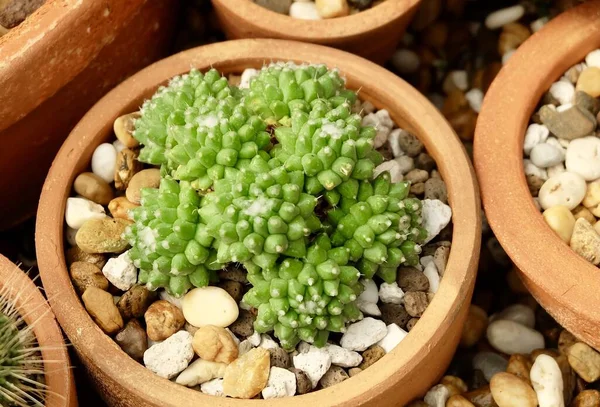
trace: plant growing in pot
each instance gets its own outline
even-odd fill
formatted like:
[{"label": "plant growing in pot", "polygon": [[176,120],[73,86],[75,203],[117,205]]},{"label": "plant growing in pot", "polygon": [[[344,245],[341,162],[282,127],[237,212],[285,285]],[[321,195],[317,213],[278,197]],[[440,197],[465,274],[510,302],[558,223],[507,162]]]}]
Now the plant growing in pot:
[{"label": "plant growing in pot", "polygon": [[77,406],[74,383],[69,364],[69,357],[59,328],[46,301],[33,283],[20,269],[5,258],[0,255],[0,404],[4,406]]},{"label": "plant growing in pot", "polygon": [[[85,2],[48,0],[24,21],[0,38],[0,60],[4,62],[0,67],[0,138],[4,146],[0,151],[0,163],[4,176],[0,182],[0,191],[13,190],[26,182],[29,187],[0,204],[0,229],[7,229],[34,214],[43,181],[51,162],[67,134],[90,106],[112,87],[134,72],[163,56],[170,43],[179,2],[167,1],[129,1]],[[19,1],[2,2],[7,8],[25,10]],[[41,4],[38,0],[25,5]],[[8,23],[23,15],[15,15]],[[31,76],[32,68],[37,73]],[[5,8],[2,16],[7,17]]]},{"label": "plant growing in pot", "polygon": [[[256,2],[248,0],[211,0],[223,30],[229,39],[252,38],[279,38],[321,44],[336,47],[370,59],[382,64],[389,59],[400,41],[405,30],[418,8],[419,0],[387,0],[357,14],[347,15],[348,7],[343,5],[346,1],[334,1],[334,8],[324,5],[325,14],[337,17],[325,21],[310,19],[296,18],[280,13],[290,8],[283,5],[289,2],[284,1],[276,5],[280,12],[276,12],[261,6]],[[302,5],[293,4],[293,7],[310,7],[310,3]],[[320,17],[314,9],[311,14],[314,18]],[[327,3],[325,0],[318,3]]]},{"label": "plant growing in pot", "polygon": [[594,209],[592,203],[595,176],[584,173],[593,169],[594,148],[587,147],[585,143],[595,143],[596,110],[598,78],[593,79],[597,69],[593,51],[600,47],[598,13],[600,2],[590,1],[574,8],[557,17],[524,43],[512,57],[491,86],[478,121],[475,142],[475,163],[482,189],[483,202],[491,226],[503,247],[515,263],[526,286],[546,310],[562,325],[583,341],[600,349],[599,281],[597,268],[587,261],[596,261],[590,254],[597,249],[597,234],[588,222],[595,223],[595,218],[588,208]]},{"label": "plant growing in pot", "polygon": [[[429,103],[405,83],[382,68],[350,54],[313,45],[273,40],[243,40],[212,45],[188,51],[159,62],[117,88],[89,113],[70,138],[49,175],[38,218],[37,251],[42,278],[49,293],[62,292],[62,300],[54,305],[64,328],[109,401],[126,400],[133,405],[189,405],[205,400],[201,392],[242,397],[306,394],[269,403],[323,403],[344,405],[408,402],[441,376],[459,339],[473,285],[480,235],[478,202],[472,172],[459,141]],[[114,167],[102,159],[103,143],[113,142],[112,127],[120,143],[131,146],[122,154],[135,157],[139,141],[143,146],[133,165]],[[77,288],[98,326],[83,307],[67,273],[67,264],[81,259],[99,284]],[[449,221],[450,206],[454,215],[451,252],[441,238],[426,244]],[[123,347],[123,324],[126,329],[153,346]],[[427,179],[427,186],[447,184],[447,192],[421,202]],[[402,182],[402,162],[416,162],[427,169],[403,170],[415,185]],[[65,262],[63,239],[65,214],[72,247]],[[97,180],[102,171],[116,175],[114,188]],[[243,73],[238,88],[218,73]],[[359,379],[348,378],[347,368],[364,363]],[[319,146],[315,153],[303,151],[294,138]],[[122,352],[106,334],[113,335],[127,353],[146,364],[146,369]],[[199,393],[161,379],[159,375],[189,386],[201,385]],[[78,146],[77,160],[63,161],[75,142]],[[388,148],[386,166],[373,146]],[[163,358],[179,346],[176,364]],[[259,70],[265,60],[287,62]],[[437,367],[415,373],[421,362]],[[352,104],[360,87],[363,104]],[[75,217],[77,204],[90,209]],[[107,217],[103,205],[117,199],[108,207],[113,217]],[[219,403],[240,404],[241,400],[223,399]],[[373,369],[366,367],[389,351]],[[102,344],[102,357],[90,350]],[[115,307],[110,292],[121,296]],[[72,186],[83,197],[70,197]],[[394,122],[409,131],[392,130]],[[298,369],[291,378],[290,362]],[[131,114],[147,98],[139,113]],[[443,157],[453,156],[452,167]],[[203,161],[200,168],[191,156]],[[362,118],[359,110],[371,110]],[[379,132],[369,124],[377,121]],[[136,167],[135,173],[120,170]]]}]

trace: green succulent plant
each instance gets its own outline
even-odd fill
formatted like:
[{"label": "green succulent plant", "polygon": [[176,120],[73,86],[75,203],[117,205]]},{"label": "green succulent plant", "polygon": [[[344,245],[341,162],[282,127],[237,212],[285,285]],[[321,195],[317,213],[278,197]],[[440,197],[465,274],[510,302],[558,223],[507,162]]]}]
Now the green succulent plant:
[{"label": "green succulent plant", "polygon": [[132,246],[130,256],[140,271],[138,280],[153,289],[163,287],[179,297],[193,286],[205,286],[216,279],[216,272],[230,262],[243,263],[252,286],[242,301],[258,310],[255,328],[257,332],[274,331],[285,349],[291,349],[301,340],[323,346],[330,332],[343,332],[347,323],[363,318],[355,302],[363,287],[358,278],[372,278],[376,275],[388,282],[395,281],[397,267],[402,264],[417,265],[421,243],[427,235],[422,225],[420,200],[409,197],[410,182],[391,183],[389,173],[385,172],[374,178],[374,170],[384,159],[373,147],[375,128],[361,125],[361,117],[350,110],[357,94],[347,89],[338,72],[322,66],[274,64],[264,68],[252,79],[247,89],[232,87],[215,69],[202,74],[196,70],[175,79],[143,105],[134,135],[143,144],[139,161],[161,165],[162,180],[159,188],[143,190],[141,206],[132,211],[134,223],[125,233]]}]

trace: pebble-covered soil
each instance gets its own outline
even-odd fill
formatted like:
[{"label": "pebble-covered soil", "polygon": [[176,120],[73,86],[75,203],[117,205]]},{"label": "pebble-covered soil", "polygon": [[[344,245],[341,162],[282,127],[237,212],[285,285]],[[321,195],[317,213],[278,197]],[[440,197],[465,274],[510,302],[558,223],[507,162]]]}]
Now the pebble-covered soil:
[{"label": "pebble-covered soil", "polygon": [[31,14],[41,6],[47,0],[7,0],[0,2],[0,37],[7,33],[10,29],[14,28],[20,24]]},{"label": "pebble-covered soil", "polygon": [[376,6],[386,0],[248,0],[253,1],[257,4],[270,10],[281,14],[285,14],[298,19],[314,20],[327,19],[348,16]]},{"label": "pebble-covered soil", "polygon": [[[482,249],[477,282],[470,312],[461,340],[461,344],[445,377],[420,400],[413,402],[414,406],[600,406],[600,353],[574,338],[544,311],[521,283],[513,266],[484,221]],[[422,6],[398,50],[387,66],[419,89],[440,108],[470,152],[476,119],[484,95],[496,73],[519,45],[558,13],[582,2],[575,0],[541,1],[423,0]],[[175,50],[225,39],[216,25],[207,0],[198,0],[187,3]],[[33,229],[30,224],[2,234],[2,252],[11,254],[11,259],[33,265]],[[91,396],[91,390],[84,388],[79,392],[82,399]],[[141,335],[141,327],[133,329]]]}]

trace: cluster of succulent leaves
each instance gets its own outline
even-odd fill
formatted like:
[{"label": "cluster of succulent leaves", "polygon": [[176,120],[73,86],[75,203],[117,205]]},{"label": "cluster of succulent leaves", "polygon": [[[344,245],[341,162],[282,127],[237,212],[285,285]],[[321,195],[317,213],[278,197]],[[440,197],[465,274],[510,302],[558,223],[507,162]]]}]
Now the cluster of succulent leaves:
[{"label": "cluster of succulent leaves", "polygon": [[244,296],[243,303],[259,309],[254,329],[259,332],[274,331],[284,347],[291,349],[301,340],[323,346],[330,332],[343,332],[347,323],[363,317],[355,302],[363,287],[358,278],[379,277],[389,283],[395,281],[397,267],[402,264],[417,264],[420,245],[426,234],[421,225],[421,201],[409,196],[409,182],[391,183],[389,173],[385,172],[374,178],[374,168],[384,160],[373,147],[376,129],[361,125],[361,117],[350,110],[357,94],[346,89],[338,72],[322,66],[298,66],[287,64],[273,64],[260,70],[245,89],[234,87],[214,69],[203,74],[195,70],[171,81],[142,106],[134,135],[142,145],[139,161],[161,166],[162,180],[159,189],[145,189],[142,195],[142,206],[131,211],[135,223],[128,229],[127,236],[132,246],[130,256],[140,271],[138,280],[153,289],[162,287],[178,297],[193,287],[203,287],[216,280],[216,272],[232,262],[244,264],[252,287]]}]

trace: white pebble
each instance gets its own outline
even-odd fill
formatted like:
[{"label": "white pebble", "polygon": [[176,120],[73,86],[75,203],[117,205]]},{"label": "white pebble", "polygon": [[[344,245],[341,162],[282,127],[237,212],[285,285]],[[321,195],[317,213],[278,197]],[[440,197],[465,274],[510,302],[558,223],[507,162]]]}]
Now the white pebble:
[{"label": "white pebble", "polygon": [[390,135],[389,133],[388,141],[392,150],[392,151],[394,158],[397,158],[405,155],[404,151],[401,149],[399,139],[400,141],[400,134],[401,134],[403,130],[398,128],[391,131]]},{"label": "white pebble", "polygon": [[490,316],[490,322],[498,320],[510,320],[521,324],[530,328],[534,328],[535,324],[535,314],[531,308],[521,304],[514,304],[507,307],[502,311],[497,313]]},{"label": "white pebble", "polygon": [[274,349],[279,348],[279,345],[267,334],[261,334],[261,340],[258,346],[259,347],[266,349]]},{"label": "white pebble", "polygon": [[407,174],[409,172],[413,169],[415,168],[414,161],[415,160],[411,157],[406,155],[402,155],[402,156],[397,157],[393,160],[399,163],[400,165],[401,171],[403,175]]},{"label": "white pebble", "polygon": [[542,29],[544,25],[548,23],[549,19],[548,17],[541,17],[531,22],[530,26],[531,30],[534,33]]},{"label": "white pebble", "polygon": [[227,364],[200,359],[198,359],[192,363],[183,371],[179,375],[176,379],[176,383],[189,387],[193,387],[199,384],[201,384],[217,378],[223,378]]},{"label": "white pebble", "polygon": [[498,354],[493,352],[485,352],[480,352],[475,355],[472,361],[473,369],[480,370],[483,374],[488,383],[496,373],[505,371],[508,364],[508,362],[505,358]]},{"label": "white pebble", "polygon": [[349,350],[343,348],[339,346],[331,344],[327,344],[323,349],[328,352],[331,358],[331,364],[347,368],[359,366],[363,359],[359,353]]},{"label": "white pebble", "polygon": [[564,384],[561,370],[555,359],[545,354],[541,354],[536,358],[530,371],[530,379],[537,396],[539,407],[564,407],[563,388]]},{"label": "white pebble", "polygon": [[438,384],[430,389],[424,396],[424,401],[428,406],[433,407],[445,407],[447,401],[450,397],[450,392],[447,387],[443,384]]},{"label": "white pebble", "polygon": [[391,58],[391,63],[394,68],[401,74],[409,74],[413,73],[417,71],[420,65],[420,59],[418,55],[413,51],[408,49],[399,49],[394,52]]},{"label": "white pebble", "polygon": [[578,139],[572,140],[567,149],[565,162],[567,170],[578,174],[587,181],[591,181],[600,178],[600,138],[593,136],[588,136]]},{"label": "white pebble", "polygon": [[238,346],[238,356],[240,356],[246,353],[252,349],[254,348],[254,347],[250,340],[246,339],[242,341],[241,341]]},{"label": "white pebble", "polygon": [[186,331],[179,331],[162,342],[152,346],[145,351],[143,357],[144,365],[150,370],[161,377],[169,379],[173,377],[188,367],[189,362],[193,359],[194,353],[192,346],[192,335]]},{"label": "white pebble", "polygon": [[547,209],[554,206],[563,205],[567,207],[571,210],[581,203],[585,195],[587,188],[585,181],[581,176],[575,173],[566,171],[554,176],[546,181],[539,190],[538,196],[543,209]]},{"label": "white pebble", "polygon": [[529,156],[531,151],[535,145],[545,142],[549,135],[549,129],[544,125],[534,123],[529,125],[526,131],[523,149],[525,154]]},{"label": "white pebble", "polygon": [[574,98],[575,92],[575,88],[573,84],[569,82],[561,81],[553,83],[550,87],[549,92],[554,98],[558,100],[561,105],[572,103]]},{"label": "white pebble", "polygon": [[377,305],[378,299],[378,290],[377,286],[373,280],[369,279],[362,279],[359,281],[363,284],[364,288],[363,292],[360,294],[356,300],[356,304],[361,311],[366,314],[376,316],[381,316],[381,312]]},{"label": "white pebble", "polygon": [[555,110],[560,113],[561,112],[568,110],[572,107],[573,107],[573,105],[572,103],[568,103],[563,105],[557,106]]},{"label": "white pebble", "polygon": [[535,146],[531,151],[530,158],[532,163],[537,166],[541,168],[545,168],[549,167],[554,166],[562,162],[564,158],[562,149],[553,145],[549,143],[540,143]]},{"label": "white pebble", "polygon": [[424,267],[425,267],[434,260],[434,256],[433,255],[429,255],[427,256],[422,256],[419,260],[420,264]]},{"label": "white pebble", "polygon": [[106,217],[104,209],[102,206],[84,198],[79,198],[69,197],[67,200],[65,210],[65,220],[68,226],[73,229],[79,229],[88,219],[101,219]]},{"label": "white pebble", "polygon": [[448,75],[449,80],[453,83],[455,87],[462,91],[466,91],[468,88],[468,75],[466,71],[464,70],[454,70],[456,71],[451,71]]},{"label": "white pebble", "polygon": [[407,332],[394,323],[387,325],[387,332],[384,338],[377,342],[377,345],[381,346],[385,351],[387,353],[391,352],[408,334]]},{"label": "white pebble", "polygon": [[592,51],[586,56],[585,61],[588,67],[600,67],[600,49],[595,49],[597,50]]},{"label": "white pebble", "polygon": [[343,348],[356,351],[363,351],[372,345],[384,338],[387,333],[386,325],[383,321],[368,317],[360,321],[354,323],[348,326],[346,331],[340,340],[340,344]]},{"label": "white pebble", "polygon": [[538,167],[534,164],[528,159],[524,159],[523,162],[525,175],[534,175],[544,180],[548,179],[547,171],[544,169]]},{"label": "white pebble", "polygon": [[247,338],[254,347],[258,347],[260,344],[262,340],[261,334],[257,333],[259,332],[254,332],[252,335]]},{"label": "white pebble", "polygon": [[321,17],[316,6],[316,3],[312,2],[294,2],[291,6],[289,12],[290,17],[301,19],[310,20],[320,20]]},{"label": "white pebble", "polygon": [[388,138],[392,128],[394,124],[389,115],[389,111],[382,109],[374,113],[370,113],[364,116],[361,124],[364,126],[371,126],[376,129],[377,133],[373,142],[373,148],[379,148],[384,145]]},{"label": "white pebble", "polygon": [[534,350],[544,348],[544,336],[539,332],[519,323],[509,320],[498,320],[489,324],[487,330],[487,338],[490,344],[499,351],[509,355],[517,353],[528,354]]},{"label": "white pebble", "polygon": [[388,171],[390,175],[390,183],[396,183],[402,181],[403,177],[402,170],[398,162],[394,160],[388,160],[390,161],[385,161],[374,169],[373,178],[377,177],[380,174],[386,171]]},{"label": "white pebble", "polygon": [[423,274],[428,278],[429,282],[429,293],[436,293],[439,288],[440,280],[440,276],[436,267],[434,263],[430,262],[424,269]]},{"label": "white pebble", "polygon": [[223,389],[223,378],[218,378],[216,379],[210,380],[200,385],[200,391],[205,394],[222,397],[226,396],[225,395]]},{"label": "white pebble", "polygon": [[486,17],[485,24],[488,29],[492,30],[500,28],[507,24],[514,22],[520,19],[525,13],[525,8],[521,5],[518,5],[510,7],[504,8],[491,13]]},{"label": "white pebble", "polygon": [[235,301],[226,291],[221,288],[213,286],[206,286],[208,287],[195,288],[190,291],[183,297],[182,304],[182,311],[187,322],[194,326],[199,327],[207,325],[213,325],[221,327],[226,327],[233,323],[237,318],[239,314],[239,310]]},{"label": "white pebble", "polygon": [[159,297],[162,301],[163,300],[167,301],[173,305],[174,305],[180,309],[182,309],[182,298],[178,298],[173,296],[166,291],[164,290],[160,290],[158,291]]},{"label": "white pebble", "polygon": [[250,83],[251,79],[259,74],[259,71],[255,69],[251,68],[246,68],[243,72],[241,76],[239,88],[243,88],[247,89],[250,87]]},{"label": "white pebble", "polygon": [[562,162],[554,166],[547,168],[547,173],[550,178],[555,176],[566,171],[564,164]]},{"label": "white pebble", "polygon": [[426,199],[422,201],[422,214],[423,222],[422,226],[427,230],[427,236],[424,242],[426,244],[438,235],[442,229],[444,229],[449,223],[452,216],[452,212],[451,207],[439,200]]},{"label": "white pebble", "polygon": [[294,373],[286,369],[275,367],[271,367],[266,387],[262,391],[263,399],[267,399],[287,397],[295,395],[296,389],[296,377]]},{"label": "white pebble", "polygon": [[109,282],[122,291],[128,291],[137,281],[137,269],[134,265],[129,256],[129,252],[127,251],[115,258],[110,258],[106,263],[102,269],[102,272]]},{"label": "white pebble", "polygon": [[325,350],[314,347],[311,347],[309,351],[305,353],[301,353],[297,355],[293,356],[293,363],[294,367],[304,371],[311,381],[313,389],[317,385],[319,381],[331,366],[331,356]]},{"label": "white pebble", "polygon": [[403,290],[398,286],[397,281],[390,284],[384,282],[380,285],[379,292],[379,298],[382,303],[387,303],[400,304],[403,302],[404,294]]},{"label": "white pebble", "polygon": [[465,93],[465,97],[467,100],[470,106],[474,111],[478,113],[480,112],[483,101],[484,94],[483,94],[482,90],[477,88],[474,88]]},{"label": "white pebble", "polygon": [[114,182],[114,175],[116,164],[117,152],[114,146],[109,143],[103,143],[98,146],[93,153],[91,161],[92,172],[108,183]]},{"label": "white pebble", "polygon": [[112,143],[117,153],[119,153],[126,148],[127,148],[124,143],[117,139]]}]

